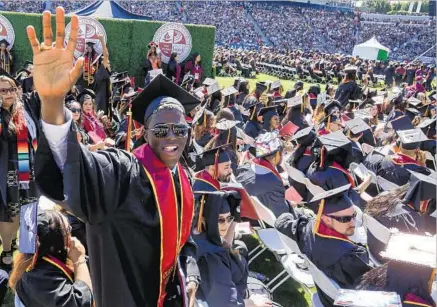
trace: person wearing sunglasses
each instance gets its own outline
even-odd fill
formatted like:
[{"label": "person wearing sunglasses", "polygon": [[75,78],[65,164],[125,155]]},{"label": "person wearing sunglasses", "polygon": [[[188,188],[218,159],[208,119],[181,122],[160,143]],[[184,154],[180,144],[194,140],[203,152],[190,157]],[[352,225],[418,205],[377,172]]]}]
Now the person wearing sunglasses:
[{"label": "person wearing sunglasses", "polygon": [[[353,289],[363,274],[371,269],[368,252],[365,246],[356,243],[349,239],[355,232],[356,213],[353,201],[349,196],[350,184],[317,194],[309,202],[309,207],[316,212],[316,216],[311,212],[295,207],[294,214],[286,213],[280,216],[275,222],[275,226],[280,232],[294,240],[302,251],[313,264],[339,285],[343,289]],[[333,301],[319,289],[317,289],[323,306],[333,306]]]},{"label": "person wearing sunglasses", "polygon": [[234,247],[233,242],[234,226],[233,228],[234,217],[231,212],[235,210],[235,204],[232,199],[232,194],[221,192],[215,192],[201,193],[206,199],[208,205],[201,207],[199,213],[200,217],[195,228],[193,237],[198,247],[198,263],[202,282],[199,287],[196,297],[199,306],[219,307],[226,306],[254,306],[263,307],[272,306],[272,303],[266,298],[256,295],[247,295],[248,266],[246,261]]},{"label": "person wearing sunglasses", "polygon": [[0,76],[0,233],[3,249],[0,259],[0,266],[6,270],[10,270],[12,263],[12,252],[17,248],[16,239],[19,222],[20,206],[37,202],[39,194],[34,181],[34,156],[37,144],[40,108],[40,104],[36,94],[32,93],[21,95],[16,81],[6,74]]},{"label": "person wearing sunglasses", "polygon": [[41,97],[42,111],[42,125],[41,144],[36,157],[38,166],[35,172],[42,193],[54,200],[64,200],[65,208],[86,223],[91,273],[97,307],[104,306],[184,306],[184,296],[193,297],[200,280],[196,259],[196,247],[191,238],[192,220],[194,213],[194,198],[189,179],[179,161],[187,141],[189,128],[184,117],[199,104],[199,100],[162,75],[156,76],[132,102],[133,119],[144,124],[146,144],[137,148],[131,153],[113,148],[102,151],[92,152],[78,143],[76,132],[72,126],[71,112],[63,108],[64,96],[81,75],[83,59],[79,59],[73,66],[73,58],[79,26],[77,16],[71,16],[70,40],[65,48],[61,38],[65,35],[65,12],[60,6],[56,10],[57,29],[56,34],[56,43],[52,45],[51,14],[47,11],[43,12],[44,43],[39,44],[33,27],[28,27],[27,31],[33,53],[35,87]]}]

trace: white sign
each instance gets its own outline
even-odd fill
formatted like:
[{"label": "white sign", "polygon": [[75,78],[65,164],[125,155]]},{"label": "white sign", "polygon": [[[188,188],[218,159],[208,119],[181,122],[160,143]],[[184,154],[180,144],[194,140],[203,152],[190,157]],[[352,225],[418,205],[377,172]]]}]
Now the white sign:
[{"label": "white sign", "polygon": [[161,51],[161,61],[168,64],[171,54],[175,51],[178,55],[178,62],[184,61],[190,54],[192,47],[192,38],[190,33],[186,27],[182,24],[178,23],[166,23],[159,28],[156,32],[154,36],[153,41],[158,44],[158,46]]},{"label": "white sign", "polygon": [[10,45],[6,48],[9,50],[13,47],[15,39],[15,33],[13,28],[12,25],[7,18],[2,15],[0,15],[0,40],[1,40],[5,39],[9,44]]},{"label": "white sign", "polygon": [[[103,26],[100,22],[95,19],[91,17],[79,16],[79,25],[78,36],[75,50],[74,55],[75,60],[84,55],[86,48],[86,43],[90,42],[95,43],[94,49],[98,54],[102,53],[103,48],[99,39],[99,35],[103,35],[105,44],[107,43],[107,38],[105,30]],[[66,34],[64,42],[65,47],[68,43],[71,29],[71,21],[67,26],[65,30]]]}]

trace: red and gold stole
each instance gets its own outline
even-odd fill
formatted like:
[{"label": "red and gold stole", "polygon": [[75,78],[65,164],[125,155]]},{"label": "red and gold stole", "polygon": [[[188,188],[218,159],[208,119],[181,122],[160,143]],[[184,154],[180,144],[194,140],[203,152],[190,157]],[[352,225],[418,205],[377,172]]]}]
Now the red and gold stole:
[{"label": "red and gold stole", "polygon": [[352,187],[355,187],[355,182],[353,178],[349,172],[349,171],[345,169],[340,165],[336,162],[333,162],[331,166],[328,167],[339,170],[345,175]]},{"label": "red and gold stole", "polygon": [[178,256],[182,248],[190,236],[192,220],[194,213],[194,197],[190,182],[180,163],[177,166],[177,171],[179,176],[181,203],[179,207],[172,173],[168,167],[155,155],[148,144],[146,144],[137,148],[134,152],[135,157],[142,163],[146,174],[151,184],[160,219],[160,232],[161,236],[160,259],[160,287],[158,299],[158,307],[162,307],[166,296],[165,288],[172,272],[177,269],[177,262]]},{"label": "red and gold stole", "polygon": [[56,267],[63,272],[70,281],[71,282],[73,283],[74,281],[74,274],[72,270],[66,266],[67,265],[56,258],[51,256],[43,256],[42,259],[47,262]]},{"label": "red and gold stole", "polygon": [[393,163],[397,165],[405,165],[407,164],[420,165],[417,161],[410,157],[399,152],[395,154],[394,154],[392,158]]},{"label": "red and gold stole", "polygon": [[349,238],[341,234],[325,225],[322,221],[320,221],[316,230],[315,233],[317,235],[324,238],[341,240],[349,243],[354,244]]},{"label": "red and gold stole", "polygon": [[195,180],[199,180],[204,182],[210,185],[215,188],[216,191],[220,190],[220,183],[215,179],[205,170],[204,170],[195,174]]},{"label": "red and gold stole", "polygon": [[264,159],[256,158],[254,160],[253,158],[253,163],[257,165],[270,171],[278,177],[281,181],[282,183],[282,179],[279,173],[276,169],[271,163]]}]

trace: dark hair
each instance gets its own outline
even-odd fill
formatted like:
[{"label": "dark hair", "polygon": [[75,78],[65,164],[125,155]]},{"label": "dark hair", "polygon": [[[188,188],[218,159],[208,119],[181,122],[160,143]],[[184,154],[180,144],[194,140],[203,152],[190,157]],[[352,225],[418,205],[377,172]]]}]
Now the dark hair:
[{"label": "dark hair", "polygon": [[171,53],[171,54],[169,62],[173,61],[174,59],[175,61],[175,57],[176,58],[178,54],[175,52]]}]

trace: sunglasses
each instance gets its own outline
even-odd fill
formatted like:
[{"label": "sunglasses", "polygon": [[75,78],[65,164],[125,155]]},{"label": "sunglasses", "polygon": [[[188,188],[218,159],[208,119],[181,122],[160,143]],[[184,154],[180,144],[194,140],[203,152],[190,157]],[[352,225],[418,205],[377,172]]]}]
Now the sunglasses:
[{"label": "sunglasses", "polygon": [[10,88],[6,88],[0,89],[0,93],[1,95],[5,95],[9,93],[16,93],[17,89],[18,88],[12,87]]},{"label": "sunglasses", "polygon": [[219,224],[229,223],[233,223],[231,222],[235,219],[234,218],[233,216],[229,216],[225,218],[219,218],[218,221]]},{"label": "sunglasses", "polygon": [[73,113],[80,113],[81,111],[81,109],[79,108],[72,108],[69,110]]},{"label": "sunglasses", "polygon": [[349,216],[338,216],[326,215],[331,218],[332,218],[341,223],[349,223],[353,218],[355,221],[357,214],[357,212],[354,212],[353,215]]},{"label": "sunglasses", "polygon": [[172,130],[174,135],[177,137],[182,138],[188,136],[189,126],[185,124],[157,124],[151,130],[156,138],[165,138],[169,136],[170,129]]}]

